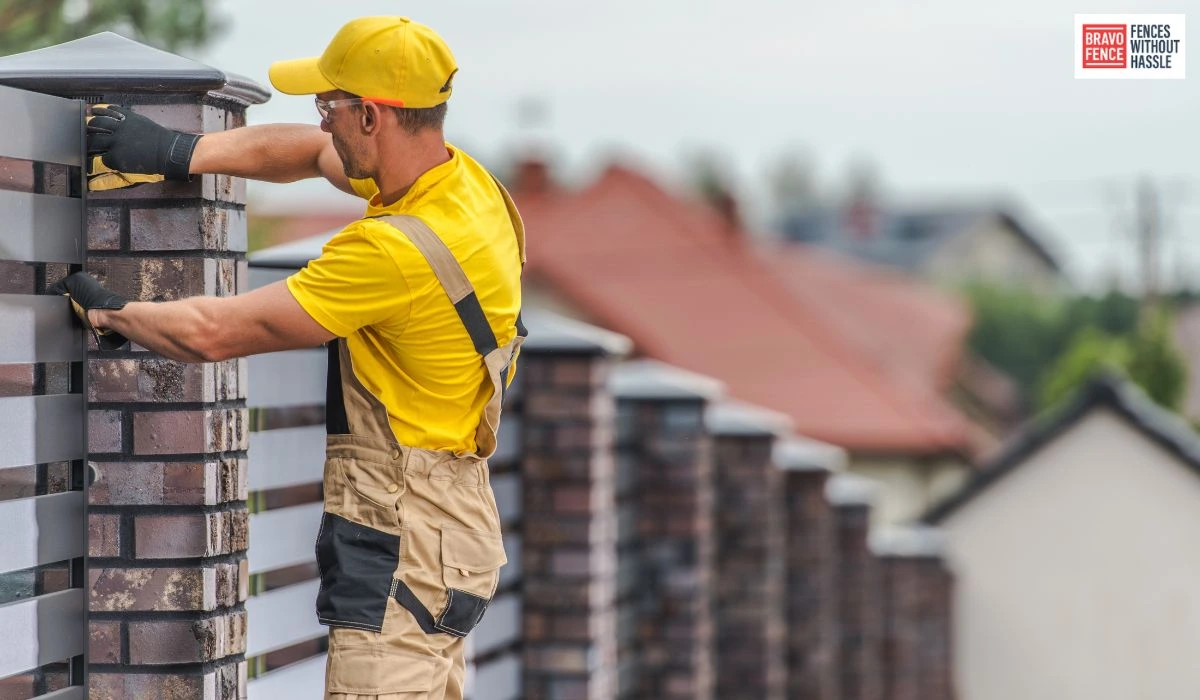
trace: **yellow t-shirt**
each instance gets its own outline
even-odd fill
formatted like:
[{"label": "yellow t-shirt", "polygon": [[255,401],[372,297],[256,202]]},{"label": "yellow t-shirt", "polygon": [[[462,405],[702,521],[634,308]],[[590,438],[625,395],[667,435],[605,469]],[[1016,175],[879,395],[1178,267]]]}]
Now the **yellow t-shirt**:
[{"label": "yellow t-shirt", "polygon": [[[475,452],[475,433],[485,405],[494,392],[482,360],[448,297],[424,257],[404,233],[383,222],[366,217],[347,226],[327,243],[320,256],[286,280],[290,291],[303,308],[327,330],[346,340],[356,375],[363,385],[386,406],[393,432],[400,444],[426,449]],[[466,154],[446,144],[452,159],[422,174],[400,201],[381,207],[378,186],[371,180],[352,180],[355,191],[369,201],[365,217],[402,214],[419,217],[447,244],[476,290],[479,301],[501,347],[514,339],[516,318],[521,306],[521,259],[514,228],[501,193],[486,170]],[[508,379],[515,375],[515,362]]]}]

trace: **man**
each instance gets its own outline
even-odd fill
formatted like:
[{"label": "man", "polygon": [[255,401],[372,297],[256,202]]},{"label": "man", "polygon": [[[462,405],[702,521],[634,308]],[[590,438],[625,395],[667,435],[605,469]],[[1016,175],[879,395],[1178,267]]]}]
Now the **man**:
[{"label": "man", "polygon": [[519,318],[524,233],[518,213],[504,189],[477,162],[444,141],[442,124],[457,65],[448,47],[430,28],[401,17],[367,17],[344,25],[320,57],[275,63],[269,71],[272,84],[286,94],[315,94],[322,126],[283,125],[253,126],[200,136],[172,132],[120,107],[97,106],[89,120],[90,150],[100,156],[105,170],[185,179],[197,173],[222,173],[279,182],[322,175],[339,188],[367,198],[366,216],[335,235],[318,258],[283,282],[230,298],[199,297],[164,303],[128,303],[80,272],[62,281],[52,291],[66,293],[103,348],[118,347],[128,339],[172,359],[202,362],[329,343],[328,440],[324,485],[325,510],[316,546],[321,579],[316,613],[330,629],[326,698],[450,699],[463,697],[463,639],[480,620],[497,586],[499,569],[506,561],[486,460],[494,452],[501,400],[524,335]]}]

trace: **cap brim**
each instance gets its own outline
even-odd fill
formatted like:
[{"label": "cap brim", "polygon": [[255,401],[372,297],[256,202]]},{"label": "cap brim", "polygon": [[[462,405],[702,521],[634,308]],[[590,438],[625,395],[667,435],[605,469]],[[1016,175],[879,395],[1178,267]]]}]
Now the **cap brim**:
[{"label": "cap brim", "polygon": [[295,95],[316,94],[337,89],[319,70],[317,57],[274,62],[269,68],[269,78],[273,86],[282,93]]}]

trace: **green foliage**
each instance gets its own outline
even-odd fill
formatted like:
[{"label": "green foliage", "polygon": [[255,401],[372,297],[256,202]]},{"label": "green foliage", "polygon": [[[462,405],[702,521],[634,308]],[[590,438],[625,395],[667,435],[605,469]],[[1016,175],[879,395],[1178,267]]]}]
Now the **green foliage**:
[{"label": "green foliage", "polygon": [[65,42],[99,32],[109,30],[169,51],[202,46],[216,36],[224,27],[223,22],[209,11],[210,2],[206,0],[4,0],[0,5],[0,55],[8,55]]},{"label": "green foliage", "polygon": [[1154,401],[1167,408],[1178,411],[1182,405],[1185,396],[1188,371],[1186,360],[1175,344],[1172,335],[1172,324],[1170,315],[1164,312],[1157,312],[1150,316],[1132,344],[1132,351],[1128,366],[1129,375]]},{"label": "green foliage", "polygon": [[1027,290],[976,286],[967,292],[977,320],[968,341],[971,350],[1013,378],[1018,384],[1029,407],[1040,409],[1053,405],[1074,391],[1095,372],[1105,368],[1127,376],[1159,403],[1174,410],[1180,406],[1185,388],[1186,362],[1172,342],[1170,315],[1163,313],[1150,316],[1148,322],[1139,326],[1140,301],[1114,291],[1102,297],[1065,297],[1040,295]]},{"label": "green foliage", "polygon": [[1130,343],[1125,339],[1109,335],[1095,328],[1088,327],[1080,331],[1067,349],[1049,368],[1041,385],[1038,408],[1044,410],[1055,406],[1068,398],[1094,375],[1104,372],[1126,375],[1131,355]]}]

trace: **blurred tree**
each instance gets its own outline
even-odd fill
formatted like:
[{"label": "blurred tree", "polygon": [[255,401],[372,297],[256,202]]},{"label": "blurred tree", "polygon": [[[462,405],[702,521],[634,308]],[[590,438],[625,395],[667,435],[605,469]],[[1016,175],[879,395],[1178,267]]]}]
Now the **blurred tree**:
[{"label": "blurred tree", "polygon": [[820,193],[816,175],[816,165],[811,153],[804,151],[790,150],[782,153],[768,169],[766,176],[776,217],[783,217],[809,208],[819,203]]},{"label": "blurred tree", "polygon": [[225,27],[224,20],[210,13],[210,0],[1,0],[0,5],[0,55],[18,53],[64,42],[106,30],[114,31],[151,45],[170,51],[199,47],[216,37]]},{"label": "blurred tree", "polygon": [[1145,390],[1150,397],[1164,407],[1178,411],[1181,407],[1185,396],[1188,371],[1186,360],[1175,343],[1172,331],[1173,325],[1171,315],[1160,308],[1149,316],[1133,342],[1128,369],[1130,377]]},{"label": "blurred tree", "polygon": [[1126,340],[1109,335],[1093,327],[1081,329],[1066,351],[1048,368],[1038,399],[1038,410],[1044,410],[1056,406],[1069,397],[1093,376],[1105,371],[1125,375],[1131,356],[1130,345]]}]

